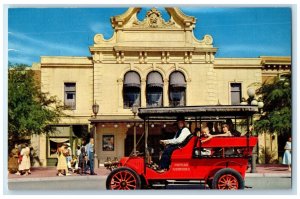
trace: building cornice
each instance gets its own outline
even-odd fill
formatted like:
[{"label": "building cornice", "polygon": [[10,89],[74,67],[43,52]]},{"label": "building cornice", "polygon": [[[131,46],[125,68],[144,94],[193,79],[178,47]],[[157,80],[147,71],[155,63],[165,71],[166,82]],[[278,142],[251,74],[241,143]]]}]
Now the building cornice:
[{"label": "building cornice", "polygon": [[287,56],[278,57],[274,56],[261,56],[261,63],[263,70],[285,70],[290,71],[291,69],[291,57]]},{"label": "building cornice", "polygon": [[187,47],[163,47],[155,46],[151,47],[143,46],[124,46],[104,47],[95,47],[91,46],[90,49],[91,52],[106,52],[104,51],[108,52],[114,50],[114,51],[133,52],[169,52],[167,51],[172,52],[172,51],[179,52],[216,52],[217,50],[217,48],[208,47],[208,48]]},{"label": "building cornice", "polygon": [[229,69],[231,68],[235,69],[236,68],[245,68],[245,69],[249,68],[253,69],[254,68],[261,69],[262,67],[260,63],[261,63],[261,60],[258,58],[215,58],[214,67],[214,68],[218,69],[225,68]]},{"label": "building cornice", "polygon": [[65,68],[63,67],[70,68],[93,68],[93,64],[73,64],[57,63],[43,63],[42,65],[41,63],[41,68]]},{"label": "building cornice", "polygon": [[93,64],[92,57],[81,57],[63,56],[42,56],[41,59],[40,67],[43,68],[48,68],[46,67],[53,68],[58,67],[77,68],[93,68]]},{"label": "building cornice", "polygon": [[283,57],[269,56],[260,56],[262,65],[291,65],[291,57],[287,56]]}]

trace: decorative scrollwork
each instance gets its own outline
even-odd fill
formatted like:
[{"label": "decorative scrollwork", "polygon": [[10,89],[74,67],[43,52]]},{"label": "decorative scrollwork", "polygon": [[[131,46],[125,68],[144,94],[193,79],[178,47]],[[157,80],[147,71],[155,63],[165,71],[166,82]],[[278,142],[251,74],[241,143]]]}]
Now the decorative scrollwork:
[{"label": "decorative scrollwork", "polygon": [[153,8],[147,12],[146,17],[143,21],[141,21],[137,20],[133,22],[133,27],[142,28],[174,28],[175,26],[175,22],[171,20],[167,22],[163,19],[161,13],[155,8]]},{"label": "decorative scrollwork", "polygon": [[211,45],[213,43],[213,39],[211,35],[205,35],[204,37],[204,41],[206,45]]}]

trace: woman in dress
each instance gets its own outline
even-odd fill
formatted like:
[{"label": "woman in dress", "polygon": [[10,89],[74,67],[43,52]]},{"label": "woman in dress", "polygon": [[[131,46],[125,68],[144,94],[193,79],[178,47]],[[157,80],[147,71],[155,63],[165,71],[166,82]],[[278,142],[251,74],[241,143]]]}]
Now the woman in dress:
[{"label": "woman in dress", "polygon": [[284,148],[285,150],[283,158],[283,163],[284,165],[288,165],[288,170],[291,171],[291,148],[292,150],[291,145],[291,137],[289,137],[288,141],[287,141],[285,146]]},{"label": "woman in dress", "polygon": [[68,172],[66,157],[64,154],[66,153],[67,145],[65,144],[61,145],[63,146],[58,147],[57,152],[58,162],[57,164],[58,176],[64,176],[64,173],[66,173],[66,175],[71,175]]},{"label": "woman in dress", "polygon": [[20,154],[22,156],[22,160],[19,166],[19,170],[22,174],[23,172],[25,176],[29,174],[28,172],[30,169],[30,150],[27,143],[23,146],[23,147]]}]

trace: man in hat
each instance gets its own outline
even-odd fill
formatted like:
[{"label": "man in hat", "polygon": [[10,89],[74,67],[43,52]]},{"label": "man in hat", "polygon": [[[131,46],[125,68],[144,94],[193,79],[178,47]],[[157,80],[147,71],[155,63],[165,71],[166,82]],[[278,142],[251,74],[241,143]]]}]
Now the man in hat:
[{"label": "man in hat", "polygon": [[160,163],[160,169],[162,169],[157,171],[161,173],[169,169],[169,168],[171,157],[171,156],[174,150],[178,148],[178,145],[182,143],[191,133],[189,129],[186,127],[185,126],[185,121],[183,117],[179,117],[177,118],[178,126],[179,130],[176,133],[173,139],[161,140],[160,139],[160,143],[164,145],[168,145],[166,149],[164,151],[161,158]]},{"label": "man in hat", "polygon": [[69,170],[73,169],[71,167],[72,153],[71,147],[70,143],[66,143],[67,147],[67,156],[66,157],[68,170]]}]

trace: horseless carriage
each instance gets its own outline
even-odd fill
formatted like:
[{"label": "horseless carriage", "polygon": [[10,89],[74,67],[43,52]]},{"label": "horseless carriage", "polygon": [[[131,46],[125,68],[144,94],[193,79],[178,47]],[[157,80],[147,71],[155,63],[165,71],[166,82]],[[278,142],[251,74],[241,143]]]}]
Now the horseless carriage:
[{"label": "horseless carriage", "polygon": [[[257,143],[257,137],[251,136],[249,131],[248,133],[249,126],[253,116],[258,110],[257,106],[243,106],[239,105],[235,106],[220,105],[216,106],[191,106],[168,108],[139,108],[138,114],[144,121],[144,132],[142,136],[145,145],[143,153],[132,153],[127,157],[120,158],[120,161],[106,162],[105,166],[112,171],[107,177],[106,188],[114,190],[126,190],[148,188],[153,188],[156,186],[166,186],[169,182],[176,183],[200,183],[212,189],[244,189],[244,184],[245,174],[248,167],[248,158],[252,155],[252,151]],[[170,168],[165,172],[161,173],[157,172],[156,164],[151,161],[151,157],[153,154],[153,149],[151,150],[148,138],[151,128],[148,128],[152,121],[175,121],[178,116],[183,117],[190,124],[189,129],[198,127],[205,121],[223,121],[230,119],[237,121],[244,124],[245,133],[238,137],[214,137],[206,142],[202,143],[203,138],[192,134],[185,139],[172,154]],[[211,153],[208,155],[201,152],[205,149],[210,149]],[[233,153],[227,153],[230,149]]]}]

